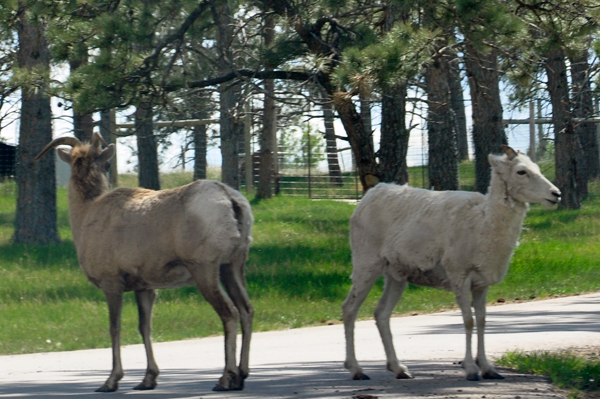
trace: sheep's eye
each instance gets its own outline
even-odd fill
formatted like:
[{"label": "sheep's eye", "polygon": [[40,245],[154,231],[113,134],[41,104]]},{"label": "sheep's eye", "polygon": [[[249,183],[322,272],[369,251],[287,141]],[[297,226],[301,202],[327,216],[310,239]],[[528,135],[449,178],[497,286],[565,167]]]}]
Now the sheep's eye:
[{"label": "sheep's eye", "polygon": [[528,173],[524,170],[520,170],[516,172],[518,173],[517,174],[522,176],[527,174]]}]

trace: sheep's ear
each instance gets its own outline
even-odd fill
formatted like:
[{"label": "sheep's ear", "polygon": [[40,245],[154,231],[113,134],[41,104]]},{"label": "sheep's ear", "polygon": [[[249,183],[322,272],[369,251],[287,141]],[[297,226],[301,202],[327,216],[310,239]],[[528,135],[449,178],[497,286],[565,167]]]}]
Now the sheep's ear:
[{"label": "sheep's ear", "polygon": [[488,160],[490,165],[495,168],[497,168],[501,165],[500,164],[502,157],[493,154],[489,154],[488,156]]},{"label": "sheep's ear", "polygon": [[95,162],[101,164],[105,162],[107,162],[114,156],[115,152],[115,146],[114,144],[110,144],[102,151],[96,159]]},{"label": "sheep's ear", "polygon": [[57,149],[57,153],[60,159],[66,163],[70,165],[72,159],[70,153],[63,149],[59,148]]},{"label": "sheep's ear", "polygon": [[507,156],[509,160],[513,160],[514,158],[518,156],[517,152],[516,152],[510,147],[506,145],[503,144],[501,145],[502,149]]}]

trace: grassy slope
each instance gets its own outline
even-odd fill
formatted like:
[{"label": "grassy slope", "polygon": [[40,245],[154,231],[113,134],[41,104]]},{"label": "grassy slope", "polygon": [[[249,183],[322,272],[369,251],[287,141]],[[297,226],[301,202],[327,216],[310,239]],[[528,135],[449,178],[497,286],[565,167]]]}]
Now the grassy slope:
[{"label": "grassy slope", "polygon": [[[254,242],[247,267],[248,288],[256,311],[255,330],[283,329],[339,321],[340,307],[350,286],[349,277],[351,270],[348,240],[348,220],[354,208],[353,204],[331,201],[313,201],[302,198],[280,197],[252,205],[255,217]],[[88,282],[79,269],[69,230],[65,190],[59,190],[59,225],[63,244],[36,248],[9,244],[14,216],[14,184],[0,184],[0,312],[3,322],[0,332],[0,354],[105,347],[109,345],[107,309],[102,293]],[[526,227],[506,280],[491,289],[489,300],[543,297],[596,290],[600,289],[600,244],[600,187],[592,186],[593,195],[581,211],[564,211],[550,212],[534,206],[526,220]],[[161,341],[221,334],[221,323],[215,313],[193,287],[160,292],[154,316],[154,339]],[[450,293],[411,286],[396,309],[397,313],[429,312],[455,306]],[[137,331],[137,312],[132,294],[128,293],[123,314],[123,344],[141,342]],[[370,317],[381,290],[381,281],[375,288],[361,309],[360,317]],[[174,176],[175,182],[163,182],[164,186],[183,183],[182,177]]]}]

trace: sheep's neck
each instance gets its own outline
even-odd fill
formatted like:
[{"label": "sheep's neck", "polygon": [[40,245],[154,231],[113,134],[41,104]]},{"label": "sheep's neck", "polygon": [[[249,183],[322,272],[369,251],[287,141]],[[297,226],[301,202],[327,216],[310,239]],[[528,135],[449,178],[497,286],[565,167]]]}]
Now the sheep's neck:
[{"label": "sheep's neck", "polygon": [[71,176],[69,187],[69,196],[70,222],[74,240],[76,243],[80,235],[81,227],[91,204],[94,201],[108,191],[108,185],[104,176],[95,176],[94,178],[82,179],[78,179],[74,176]]},{"label": "sheep's neck", "polygon": [[490,251],[495,254],[497,263],[490,278],[498,282],[502,280],[507,271],[509,262],[521,232],[522,228],[522,224],[528,209],[528,204],[516,201],[508,195],[506,183],[502,179],[497,173],[493,172],[492,179],[486,199],[485,220],[485,226],[492,234],[485,235]]}]

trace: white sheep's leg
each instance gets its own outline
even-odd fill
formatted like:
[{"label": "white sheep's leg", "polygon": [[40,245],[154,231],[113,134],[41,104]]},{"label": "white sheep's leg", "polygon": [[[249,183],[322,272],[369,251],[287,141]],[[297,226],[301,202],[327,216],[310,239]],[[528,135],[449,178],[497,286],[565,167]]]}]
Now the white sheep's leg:
[{"label": "white sheep's leg", "polygon": [[109,310],[110,330],[112,345],[113,364],[111,374],[103,386],[96,390],[98,392],[115,392],[118,388],[119,382],[122,378],[124,374],[121,361],[120,350],[120,337],[121,319],[123,296],[123,292],[107,291],[104,291],[107,301]]},{"label": "white sheep's leg", "polygon": [[159,374],[159,370],[154,358],[151,339],[152,317],[152,311],[155,299],[156,299],[156,291],[152,289],[148,289],[149,290],[136,291],[135,294],[138,307],[139,319],[139,331],[142,336],[147,356],[147,368],[145,376],[142,382],[133,389],[138,390],[149,390],[154,389],[157,385],[156,380]]},{"label": "white sheep's leg", "polygon": [[249,374],[249,353],[252,331],[254,310],[252,306],[245,286],[244,267],[246,259],[245,258],[239,263],[234,265],[230,264],[221,265],[221,280],[230,297],[233,301],[240,315],[242,334],[242,344],[240,356],[239,368],[243,379],[247,378]]},{"label": "white sheep's leg", "polygon": [[488,289],[487,287],[481,290],[473,290],[473,306],[475,310],[478,342],[477,349],[477,364],[480,368],[483,379],[503,379],[504,377],[497,373],[493,366],[488,363],[485,352],[484,336],[486,321],[486,301]]},{"label": "white sheep's leg", "polygon": [[479,380],[479,369],[473,359],[472,352],[472,333],[474,325],[473,317],[471,307],[471,301],[470,288],[471,282],[469,277],[460,289],[455,292],[456,301],[462,312],[466,338],[466,350],[464,359],[462,365],[465,370],[467,380],[475,381]]},{"label": "white sheep's leg", "polygon": [[394,347],[392,334],[390,327],[390,319],[394,308],[400,299],[408,283],[405,281],[398,281],[386,274],[383,293],[374,312],[376,322],[385,350],[387,361],[387,369],[393,373],[397,379],[404,379],[413,378],[409,372],[407,367],[399,363]]},{"label": "white sheep's leg", "polygon": [[358,311],[360,307],[366,298],[374,283],[380,275],[380,268],[372,268],[377,269],[369,273],[357,273],[357,267],[353,272],[353,284],[347,297],[342,306],[346,345],[346,359],[344,365],[350,372],[352,380],[369,380],[370,378],[364,373],[357,361],[355,353],[354,334],[355,323]]},{"label": "white sheep's leg", "polygon": [[219,383],[212,390],[217,391],[242,390],[244,385],[244,380],[236,364],[236,341],[239,318],[239,314],[232,301],[223,290],[219,281],[219,266],[213,268],[208,270],[199,268],[197,270],[191,269],[200,292],[203,296],[212,306],[221,318],[224,329],[225,351],[225,367],[223,376],[219,379]]}]

